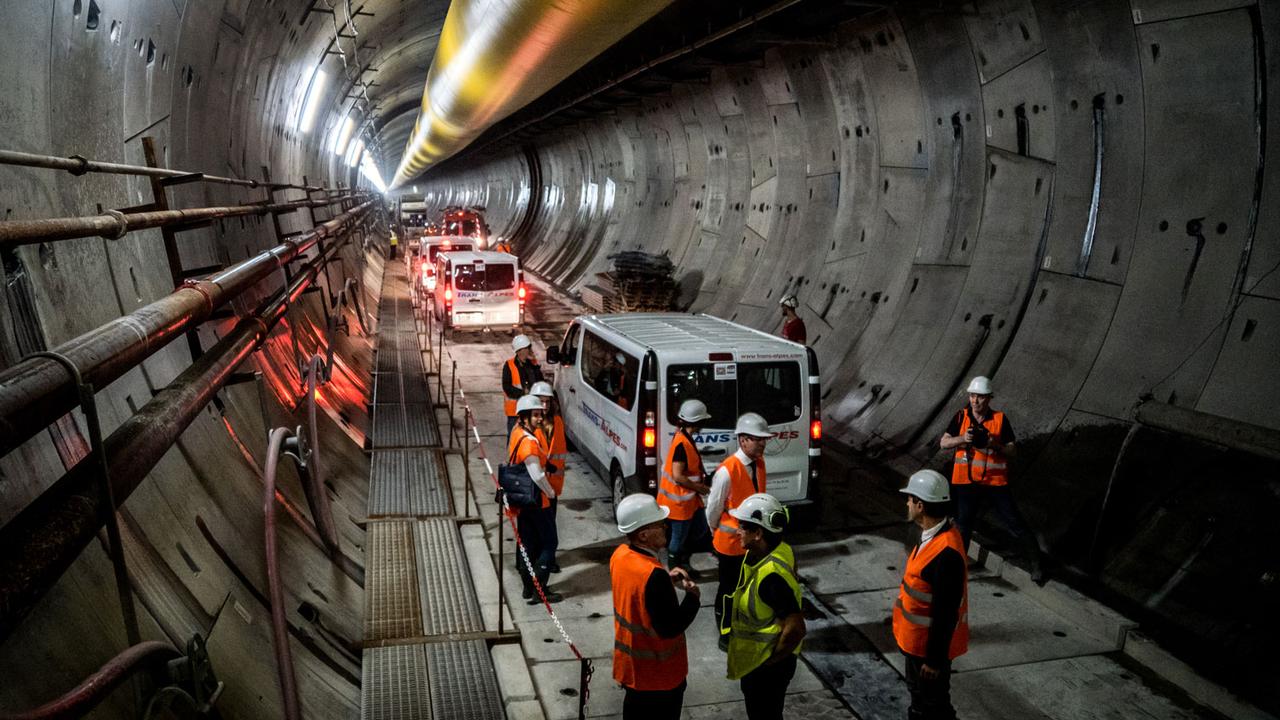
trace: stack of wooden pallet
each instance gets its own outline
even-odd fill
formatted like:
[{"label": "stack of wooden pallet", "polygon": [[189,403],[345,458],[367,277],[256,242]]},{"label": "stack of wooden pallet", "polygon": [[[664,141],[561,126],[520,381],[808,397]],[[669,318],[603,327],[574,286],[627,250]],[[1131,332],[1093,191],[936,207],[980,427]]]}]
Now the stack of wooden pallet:
[{"label": "stack of wooden pallet", "polygon": [[597,313],[643,312],[661,312],[670,310],[677,291],[673,276],[674,266],[666,254],[657,255],[636,251],[628,251],[609,256],[613,263],[611,272],[597,273],[595,282],[582,287],[581,295],[584,303]]}]

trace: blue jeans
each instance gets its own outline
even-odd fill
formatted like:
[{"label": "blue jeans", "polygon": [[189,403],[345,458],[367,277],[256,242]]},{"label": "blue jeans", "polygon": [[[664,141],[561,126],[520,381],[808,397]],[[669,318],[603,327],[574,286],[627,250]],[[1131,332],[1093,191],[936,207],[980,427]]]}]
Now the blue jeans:
[{"label": "blue jeans", "polygon": [[673,558],[679,558],[697,552],[709,551],[711,534],[707,522],[704,508],[698,508],[690,520],[670,520],[670,537],[668,545],[669,555]]}]

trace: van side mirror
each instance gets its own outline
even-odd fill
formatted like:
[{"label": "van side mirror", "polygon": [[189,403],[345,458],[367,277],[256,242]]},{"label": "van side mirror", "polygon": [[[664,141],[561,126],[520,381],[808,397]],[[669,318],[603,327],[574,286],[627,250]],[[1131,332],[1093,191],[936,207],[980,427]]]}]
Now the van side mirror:
[{"label": "van side mirror", "polygon": [[546,347],[546,359],[549,364],[559,364],[561,361],[560,351],[558,345],[550,345]]}]

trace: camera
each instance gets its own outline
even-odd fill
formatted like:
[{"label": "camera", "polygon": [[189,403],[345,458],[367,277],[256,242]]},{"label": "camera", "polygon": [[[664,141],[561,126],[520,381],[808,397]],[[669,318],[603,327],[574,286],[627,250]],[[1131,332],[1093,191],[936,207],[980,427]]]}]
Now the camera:
[{"label": "camera", "polygon": [[983,449],[987,447],[990,441],[990,433],[983,425],[974,423],[970,428],[972,435],[970,443],[974,448]]}]

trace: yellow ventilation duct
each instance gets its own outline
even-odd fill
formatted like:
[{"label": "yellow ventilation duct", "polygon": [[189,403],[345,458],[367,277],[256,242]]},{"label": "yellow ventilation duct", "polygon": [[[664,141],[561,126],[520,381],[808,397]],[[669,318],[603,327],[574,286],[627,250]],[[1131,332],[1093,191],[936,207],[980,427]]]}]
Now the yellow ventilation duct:
[{"label": "yellow ventilation duct", "polygon": [[391,186],[399,187],[432,166],[461,150],[489,127],[543,94],[666,6],[671,0],[452,0],[425,86],[420,113]]}]

